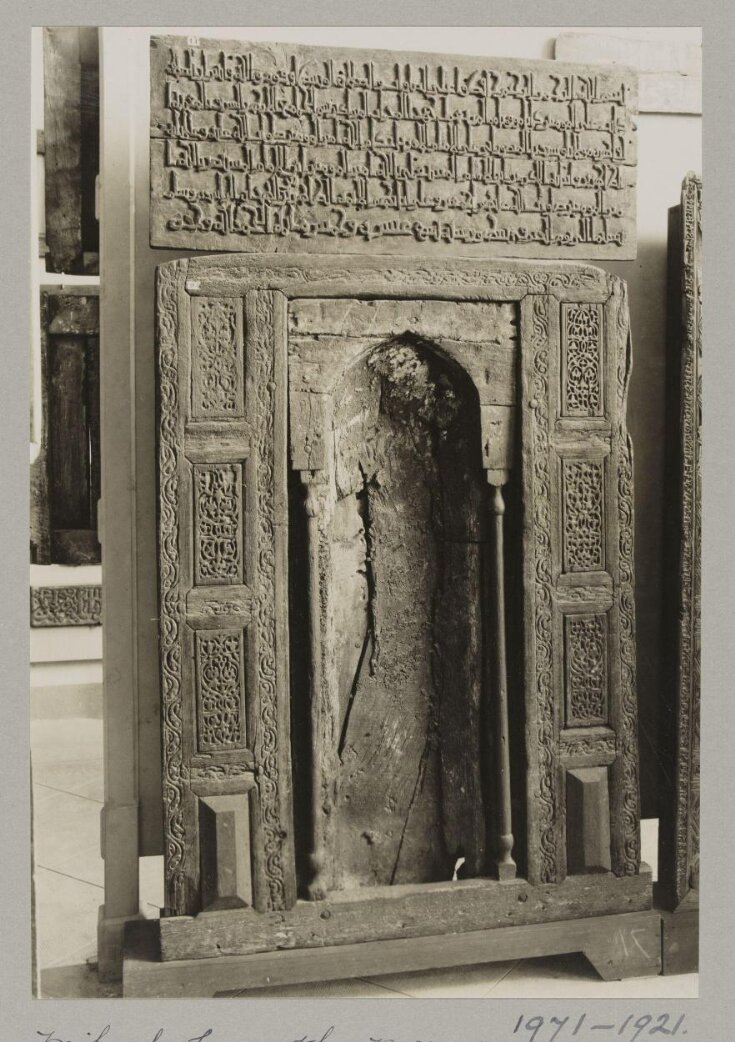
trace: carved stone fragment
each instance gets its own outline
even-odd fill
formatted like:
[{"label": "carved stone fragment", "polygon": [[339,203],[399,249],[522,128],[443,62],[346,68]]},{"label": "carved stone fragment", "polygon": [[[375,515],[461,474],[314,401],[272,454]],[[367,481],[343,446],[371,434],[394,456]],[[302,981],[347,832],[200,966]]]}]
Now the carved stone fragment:
[{"label": "carved stone fragment", "polygon": [[101,587],[97,585],[83,585],[81,586],[65,586],[31,587],[30,623],[33,628],[68,626],[101,626]]},{"label": "carved stone fragment", "polygon": [[204,250],[422,254],[627,259],[635,256],[636,75],[624,67],[377,51],[170,37],[151,39],[151,244],[157,246]]}]

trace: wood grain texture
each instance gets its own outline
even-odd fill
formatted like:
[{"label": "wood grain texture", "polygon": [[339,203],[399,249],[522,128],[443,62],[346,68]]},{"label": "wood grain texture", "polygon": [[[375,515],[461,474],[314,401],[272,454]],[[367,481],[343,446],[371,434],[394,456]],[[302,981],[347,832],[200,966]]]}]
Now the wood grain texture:
[{"label": "wood grain texture", "polygon": [[669,578],[665,616],[666,647],[670,663],[667,704],[663,707],[665,772],[672,784],[663,796],[659,838],[660,879],[668,894],[668,906],[674,908],[699,886],[700,705],[701,701],[701,574],[702,304],[702,231],[701,227],[702,179],[690,173],[683,182],[681,204],[670,215],[669,276],[671,375],[668,391],[667,429],[668,433],[667,487],[672,507],[668,514],[666,559]]},{"label": "wood grain texture", "polygon": [[429,937],[370,942],[326,948],[322,950],[286,950],[268,954],[220,957],[217,961],[199,959],[171,962],[157,961],[156,925],[152,922],[132,922],[126,927],[123,984],[124,998],[209,997],[253,989],[316,981],[416,971],[582,951],[605,979],[623,979],[636,976],[655,976],[661,971],[659,914],[638,912],[565,922],[453,934]]},{"label": "wood grain texture", "polygon": [[570,877],[562,883],[534,887],[520,879],[503,882],[487,879],[375,888],[365,895],[334,894],[324,901],[299,901],[290,911],[280,914],[236,910],[187,918],[162,918],[160,928],[160,954],[165,961],[297,948],[318,948],[366,941],[463,933],[475,930],[541,923],[651,909],[650,871],[646,866],[638,877],[619,878],[610,874]]},{"label": "wood grain texture", "polygon": [[[354,901],[356,888],[389,882],[412,916],[495,924],[497,917],[605,914],[650,897],[650,880],[639,872],[632,548],[632,463],[624,412],[630,362],[625,287],[610,275],[577,265],[397,262],[306,257],[233,257],[179,262],[159,268],[161,629],[168,896],[162,938],[185,931],[195,958],[209,928],[214,949],[232,928],[235,946],[274,945],[304,877],[309,849],[294,827],[291,800],[301,809],[314,751],[304,737],[317,719],[322,773],[311,782],[310,817],[327,856],[327,898],[295,913],[293,943],[332,943],[319,922],[344,921],[344,943],[362,939],[379,905]],[[470,874],[482,874],[488,810],[482,757],[467,757],[493,692],[482,687],[486,609],[480,589],[487,521],[482,471],[492,459],[508,464],[510,533],[506,567],[511,660],[524,678],[524,707],[510,722],[513,817],[526,820],[519,860],[530,881],[514,900],[488,889],[485,910],[448,879],[461,849]],[[208,795],[233,795],[255,775],[250,841],[255,908],[245,919],[180,918],[200,909],[199,840],[191,785],[195,771],[207,771]],[[197,748],[196,703],[209,689],[195,669],[194,633],[244,633],[245,656],[215,663],[219,676],[244,669],[246,733],[216,752]],[[566,877],[565,769],[611,771],[611,862],[616,876]],[[287,368],[297,406],[291,409],[291,459],[301,461],[315,500],[310,550],[297,480],[287,508]],[[215,342],[216,417],[191,416],[193,375]],[[194,509],[197,468],[242,468],[242,503],[227,483]],[[195,561],[204,516],[207,540],[217,533],[226,582],[213,585]],[[320,628],[321,674],[309,695],[304,686],[314,655],[299,616],[308,605]],[[521,423],[480,423],[484,394],[493,408],[518,408]],[[205,335],[191,315],[213,300],[226,321]],[[218,352],[244,361],[244,398]],[[231,540],[225,509],[243,516],[243,544]],[[402,891],[401,880],[433,880],[418,886],[437,907]],[[446,323],[456,303],[451,339],[431,336],[432,322]],[[482,438],[496,429],[504,456],[486,453]],[[293,564],[290,623],[284,610],[289,564]],[[303,594],[315,563],[321,580]],[[353,749],[348,786],[338,782]],[[475,341],[477,317],[491,338]],[[349,336],[351,312],[359,335]]]}]

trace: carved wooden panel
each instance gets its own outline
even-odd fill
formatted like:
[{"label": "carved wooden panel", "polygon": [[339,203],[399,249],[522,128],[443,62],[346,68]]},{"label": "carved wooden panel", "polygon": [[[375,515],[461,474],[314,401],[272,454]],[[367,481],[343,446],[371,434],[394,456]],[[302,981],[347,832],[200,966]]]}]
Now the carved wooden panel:
[{"label": "carved wooden panel", "polygon": [[[625,286],[602,270],[574,265],[373,259],[244,255],[179,261],[158,268],[161,655],[163,699],[167,910],[192,915],[217,893],[238,902],[248,888],[212,890],[213,862],[202,846],[201,817],[220,844],[213,807],[243,826],[242,803],[217,804],[212,797],[248,795],[253,907],[281,912],[294,903],[297,881],[291,787],[313,791],[315,820],[326,819],[321,856],[330,851],[329,829],[340,814],[359,817],[361,808],[330,810],[337,759],[348,773],[361,765],[350,754],[364,742],[365,699],[350,703],[350,683],[338,685],[345,697],[335,714],[333,676],[359,675],[365,690],[398,684],[411,663],[377,614],[409,588],[425,601],[432,574],[405,568],[396,534],[379,516],[400,501],[406,513],[419,508],[427,489],[408,480],[409,498],[398,497],[398,474],[440,473],[421,433],[427,416],[439,430],[467,389],[474,434],[453,463],[451,437],[437,440],[437,451],[447,454],[446,516],[429,512],[408,535],[412,547],[437,538],[432,526],[449,524],[445,551],[457,589],[434,601],[441,631],[428,684],[440,683],[448,647],[471,683],[481,667],[482,613],[451,610],[460,585],[475,605],[483,512],[472,509],[476,476],[509,487],[510,527],[508,598],[517,614],[521,690],[511,702],[524,746],[514,753],[513,798],[524,807],[523,870],[531,885],[561,882],[567,873],[566,797],[568,771],[606,779],[610,810],[609,864],[616,875],[635,875],[640,869],[633,600],[632,453],[624,422],[630,363]],[[353,564],[384,584],[377,598],[368,596],[367,644],[340,646],[324,585],[315,581],[298,612],[312,615],[316,640],[289,631],[286,572],[301,551],[286,544],[290,521],[292,543],[308,538],[311,574],[350,574]],[[200,303],[222,300],[227,342],[243,381],[242,412],[214,419],[194,415],[193,385],[207,352],[198,318]],[[576,367],[564,367],[562,344],[568,311],[589,304],[598,347],[599,414],[570,415],[564,388],[575,394]],[[460,786],[474,792],[473,770],[451,768],[463,751],[447,743],[442,766],[431,740],[413,765],[430,793],[440,769],[451,774],[452,842],[462,843],[486,818],[481,785],[468,817]],[[482,678],[467,703],[428,723],[423,737],[448,733],[462,711],[463,734],[473,734],[488,692]],[[288,452],[305,486],[305,495],[286,501]],[[380,858],[375,852],[349,860],[344,887],[365,885],[351,877]],[[298,676],[310,677],[307,695],[288,689],[288,653]],[[605,866],[598,835],[596,853],[570,867],[581,872]],[[475,875],[486,871],[482,836],[470,855]],[[321,770],[310,777],[301,756],[304,738]],[[376,777],[353,776],[355,791],[389,782]],[[416,648],[425,640],[423,615],[415,608]],[[390,410],[404,422],[409,408],[412,423],[391,433]],[[286,395],[291,397],[291,443],[288,447]],[[361,538],[335,539],[334,525]],[[316,704],[319,743],[311,742]],[[325,888],[337,886],[332,863]],[[595,782],[593,804],[604,790]]]},{"label": "carved wooden panel", "polygon": [[659,851],[659,878],[672,905],[680,903],[690,890],[699,889],[699,825],[701,653],[701,528],[702,286],[701,178],[689,173],[683,182],[681,205],[670,212],[669,267],[671,319],[669,409],[667,433],[670,450],[668,484],[670,498],[667,562],[671,582],[667,592],[666,645],[672,666],[664,715],[666,743],[664,753],[672,788],[664,796],[661,817]]},{"label": "carved wooden panel", "polygon": [[[624,422],[630,366],[627,304],[624,284],[613,280],[604,300],[585,300],[565,290],[557,296],[529,295],[521,304],[524,511],[528,517],[524,541],[527,622],[532,623],[526,635],[526,725],[535,737],[528,745],[528,878],[541,882],[560,880],[566,873],[565,813],[566,771],[571,765],[587,768],[610,764],[611,862],[615,874],[636,874],[640,857],[633,579],[633,510],[632,449]],[[615,391],[600,394],[601,415],[575,414],[569,407],[589,385],[587,367],[569,366],[570,316],[581,309],[587,313],[582,327],[601,345],[597,363],[599,385]]]},{"label": "carved wooden panel", "polygon": [[561,63],[167,37],[151,38],[151,245],[201,250],[426,253],[524,256],[629,258],[635,256],[636,76],[622,66],[565,65]]}]

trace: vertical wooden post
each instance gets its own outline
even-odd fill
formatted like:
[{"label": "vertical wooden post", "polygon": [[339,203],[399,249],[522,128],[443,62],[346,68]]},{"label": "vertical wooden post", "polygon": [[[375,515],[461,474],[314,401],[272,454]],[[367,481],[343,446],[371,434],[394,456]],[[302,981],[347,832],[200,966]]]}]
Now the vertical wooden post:
[{"label": "vertical wooden post", "polygon": [[512,824],[508,711],[505,601],[504,592],[504,565],[503,522],[505,507],[501,485],[491,483],[492,496],[491,507],[493,527],[493,574],[492,605],[493,682],[495,730],[494,758],[496,766],[497,790],[497,827],[496,846],[498,878],[502,881],[514,879],[516,875],[516,864],[512,857],[513,843]]},{"label": "vertical wooden post", "polygon": [[326,895],[324,872],[326,861],[322,816],[322,775],[321,752],[323,747],[321,717],[322,665],[319,558],[319,520],[321,506],[316,487],[316,471],[300,471],[301,480],[305,490],[305,508],[307,523],[308,565],[309,584],[308,591],[309,637],[310,647],[309,684],[311,733],[311,836],[309,860],[310,878],[307,889],[310,900],[322,900]]}]

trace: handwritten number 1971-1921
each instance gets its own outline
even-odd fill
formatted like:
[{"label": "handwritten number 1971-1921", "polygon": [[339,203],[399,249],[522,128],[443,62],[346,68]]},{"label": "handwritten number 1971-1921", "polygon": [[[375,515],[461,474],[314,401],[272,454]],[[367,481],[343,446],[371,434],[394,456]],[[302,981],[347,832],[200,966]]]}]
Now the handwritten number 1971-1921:
[{"label": "handwritten number 1971-1921", "polygon": [[623,1039],[627,1042],[635,1042],[642,1037],[687,1035],[684,1013],[672,1024],[670,1014],[655,1015],[646,1013],[641,1015],[630,1014],[620,1023],[595,1022],[586,1014],[576,1017],[546,1017],[538,1015],[528,1017],[524,1014],[520,1015],[513,1030],[513,1034],[526,1038],[531,1042],[564,1042],[568,1039],[577,1039],[582,1042],[580,1031],[584,1030],[584,1042],[588,1042],[593,1038],[616,1038]]}]

